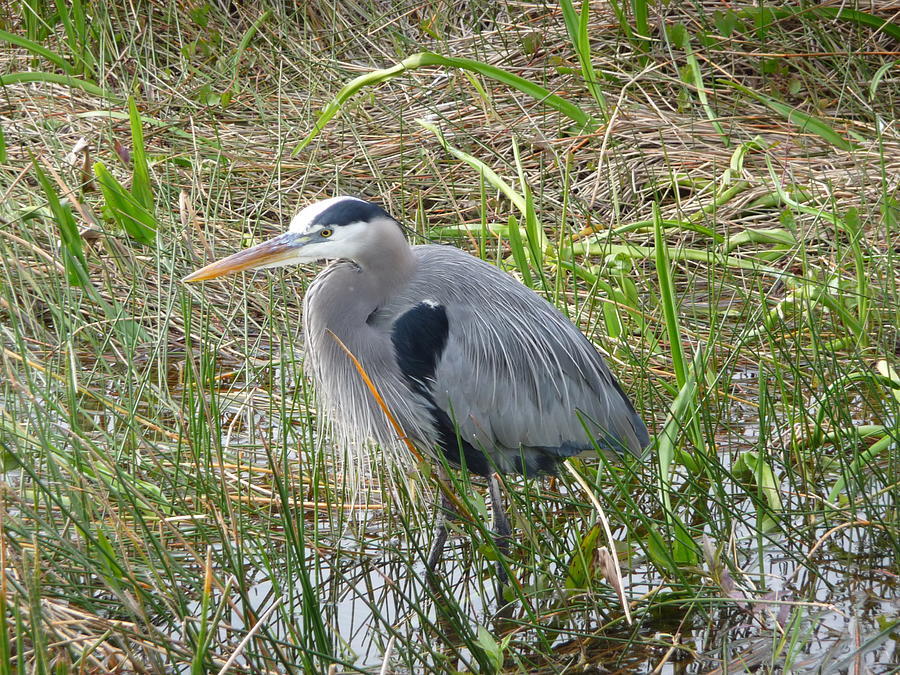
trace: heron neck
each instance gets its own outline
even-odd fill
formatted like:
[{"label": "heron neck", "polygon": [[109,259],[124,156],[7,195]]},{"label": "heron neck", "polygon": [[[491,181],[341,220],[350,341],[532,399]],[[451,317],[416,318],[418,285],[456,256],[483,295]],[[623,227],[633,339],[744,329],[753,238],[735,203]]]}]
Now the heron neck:
[{"label": "heron neck", "polygon": [[416,260],[411,248],[398,227],[396,232],[386,235],[396,240],[387,242],[370,256],[364,255],[357,258],[355,262],[369,279],[369,288],[372,292],[376,306],[380,306],[393,296],[408,283],[415,270]]}]

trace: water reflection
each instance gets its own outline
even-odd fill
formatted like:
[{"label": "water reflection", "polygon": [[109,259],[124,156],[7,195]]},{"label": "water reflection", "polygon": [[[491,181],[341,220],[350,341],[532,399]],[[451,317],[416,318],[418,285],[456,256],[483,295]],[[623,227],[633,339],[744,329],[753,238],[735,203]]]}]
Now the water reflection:
[{"label": "water reflection", "polygon": [[[889,626],[898,619],[897,579],[891,559],[864,550],[872,538],[870,530],[849,528],[835,539],[830,554],[798,570],[796,560],[774,547],[764,550],[761,559],[748,560],[747,579],[740,579],[734,597],[696,605],[684,602],[647,564],[632,569],[628,589],[635,599],[646,589],[655,589],[652,603],[638,603],[635,626],[628,627],[618,619],[613,597],[530,589],[526,603],[515,602],[506,616],[500,616],[492,582],[471,560],[471,543],[461,537],[452,541],[437,585],[427,583],[422,552],[427,541],[405,546],[398,540],[372,546],[372,521],[358,537],[342,536],[328,553],[309,549],[310,560],[316,557],[319,606],[336,650],[344,662],[360,669],[378,669],[393,635],[392,669],[401,672],[485,669],[469,646],[478,643],[480,625],[499,643],[510,642],[506,654],[516,653],[516,667],[532,672],[559,672],[560,667],[577,667],[579,672],[628,673],[729,673],[758,669],[810,673],[848,672],[845,657],[872,673],[889,673],[897,659],[897,641]],[[295,578],[269,579],[259,570],[244,599],[258,617],[279,597],[287,602],[286,610],[273,613],[266,635],[289,644],[296,641],[304,610],[301,594],[280,594],[276,589],[299,585]],[[236,615],[232,615],[231,643],[247,629]],[[803,638],[794,653],[785,642],[795,635]],[[656,608],[652,614],[640,610],[649,606]]]}]

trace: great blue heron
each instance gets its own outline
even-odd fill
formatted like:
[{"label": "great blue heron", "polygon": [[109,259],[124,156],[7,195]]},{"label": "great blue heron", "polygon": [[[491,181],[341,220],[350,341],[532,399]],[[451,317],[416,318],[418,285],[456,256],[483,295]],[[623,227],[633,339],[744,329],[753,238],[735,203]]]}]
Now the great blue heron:
[{"label": "great blue heron", "polygon": [[[233,272],[334,259],[311,283],[304,298],[305,368],[314,381],[320,407],[330,416],[342,440],[360,444],[373,441],[384,445],[397,444],[397,434],[344,348],[354,355],[404,433],[423,454],[442,453],[447,462],[488,479],[494,531],[499,550],[505,555],[511,530],[502,506],[497,473],[552,474],[564,459],[595,448],[637,455],[650,443],[646,427],[593,344],[550,303],[497,268],[452,246],[409,244],[399,223],[378,205],[353,197],[336,197],[308,205],[293,218],[286,233],[207,266],[186,277],[185,281],[207,280]],[[429,571],[438,564],[447,535],[444,510],[439,508],[435,542],[428,559]],[[505,582],[504,568],[498,562],[498,577]]]}]

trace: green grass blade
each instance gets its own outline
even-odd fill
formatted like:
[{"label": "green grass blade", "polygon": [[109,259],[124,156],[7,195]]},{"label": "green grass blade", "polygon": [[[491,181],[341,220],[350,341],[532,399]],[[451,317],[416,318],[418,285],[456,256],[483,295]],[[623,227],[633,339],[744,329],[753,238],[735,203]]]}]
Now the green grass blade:
[{"label": "green grass blade", "polygon": [[875,32],[881,32],[900,42],[900,25],[887,19],[883,19],[877,16],[848,7],[840,6],[822,6],[813,8],[812,12],[821,17],[850,21],[859,25],[873,28]]},{"label": "green grass blade", "polygon": [[860,242],[864,235],[857,207],[851,207],[840,221],[848,238],[855,269],[856,284],[857,318],[861,329],[858,333],[862,346],[866,346],[868,342],[868,332],[866,328],[869,322],[869,293],[867,265],[867,257],[864,253]]},{"label": "green grass blade", "polygon": [[886,73],[895,68],[900,68],[900,60],[896,60],[894,61],[885,63],[878,69],[872,78],[869,87],[869,97],[870,101],[874,99],[879,86]]},{"label": "green grass blade", "polygon": [[593,562],[595,558],[599,537],[602,531],[600,523],[595,523],[582,538],[572,557],[568,567],[565,583],[565,588],[572,590],[590,588],[590,581],[594,572]]},{"label": "green grass blade", "polygon": [[508,222],[509,242],[512,256],[518,270],[522,278],[522,283],[530,288],[534,288],[534,282],[532,278],[528,262],[528,258],[522,238],[520,226],[514,215],[510,214]]},{"label": "green grass blade", "polygon": [[74,75],[77,69],[62,57],[46,47],[23,36],[17,35],[4,30],[0,29],[0,42],[5,42],[25,49],[30,52],[47,60],[69,75]]},{"label": "green grass blade", "polygon": [[513,142],[513,151],[521,192],[524,197],[524,212],[526,243],[528,252],[528,257],[541,280],[542,285],[545,291],[549,291],[547,279],[544,270],[544,252],[550,248],[550,243],[537,216],[534,203],[533,195],[526,179],[524,167],[520,153],[518,143],[514,137]]},{"label": "green grass blade", "polygon": [[876,369],[888,382],[891,389],[891,395],[899,406],[900,404],[900,374],[887,360],[881,359],[876,364]]},{"label": "green grass blade", "polygon": [[688,83],[693,91],[695,91],[706,116],[721,138],[725,147],[730,147],[731,143],[730,138],[719,122],[719,117],[712,108],[709,102],[699,62],[692,49],[690,35],[683,25],[679,24],[667,30],[667,35],[672,36],[677,46],[684,50],[687,62],[690,69],[692,82]]},{"label": "green grass blade", "polygon": [[625,12],[618,0],[610,0],[610,6],[617,20],[622,33],[629,41],[633,43],[635,42],[633,32]]},{"label": "green grass blade", "polygon": [[827,503],[832,504],[838,503],[839,497],[846,490],[848,480],[858,481],[861,476],[863,481],[867,473],[866,468],[884,453],[897,443],[895,435],[888,434],[857,454],[845,471],[834,483],[827,497]]},{"label": "green grass blade", "polygon": [[729,254],[735,249],[746,244],[773,244],[782,247],[786,250],[796,246],[798,242],[794,234],[782,228],[765,228],[755,229],[752,228],[741,231],[729,239],[723,249],[724,254]]},{"label": "green grass blade", "polygon": [[94,69],[96,62],[89,44],[89,38],[82,0],[55,0],[58,15],[65,29],[66,39],[70,52],[80,66],[80,74],[94,74]]},{"label": "green grass blade", "polygon": [[485,672],[490,673],[500,673],[503,663],[503,656],[501,647],[496,640],[484,626],[478,624],[476,643],[483,658],[479,661],[486,661],[487,668],[485,668]]},{"label": "green grass blade", "polygon": [[738,458],[733,470],[735,474],[747,473],[753,477],[761,496],[767,504],[768,508],[760,510],[758,518],[759,527],[762,532],[771,532],[778,528],[778,522],[769,514],[782,512],[783,506],[779,483],[772,468],[771,463],[764,458],[757,451],[746,451]]},{"label": "green grass blade", "polygon": [[671,274],[671,266],[669,258],[668,244],[665,240],[661,217],[658,204],[654,202],[653,207],[654,229],[654,239],[656,259],[657,280],[659,285],[661,303],[669,340],[671,357],[678,387],[683,388],[687,382],[687,366],[685,362],[682,347],[682,335],[678,315],[678,306]]},{"label": "green grass blade", "polygon": [[598,122],[573,103],[551,92],[544,87],[500,68],[472,59],[453,57],[446,57],[427,52],[423,52],[407,58],[401,63],[406,69],[411,70],[427,66],[438,66],[458,68],[474,72],[517,90],[554,109],[571,119],[578,126],[580,131],[594,129]]},{"label": "green grass blade", "polygon": [[811,132],[838,148],[847,151],[853,151],[857,147],[838,133],[822,120],[816,117],[803,112],[771,97],[758,93],[736,82],[719,78],[717,82],[734,88],[764,104],[783,117],[790,123],[796,125],[801,132]]},{"label": "green grass blade", "polygon": [[[784,275],[783,271],[756,261],[732,256],[724,256],[714,251],[682,248],[673,251],[669,250],[669,260],[680,260],[702,262],[706,264],[758,272],[771,276],[779,277]],[[606,255],[622,255],[629,258],[638,259],[656,259],[656,248],[629,244],[614,244],[579,241],[574,244],[571,250],[573,254]]]},{"label": "green grass blade", "polygon": [[[692,371],[674,399],[661,432],[657,436],[656,452],[660,483],[658,487],[659,501],[662,506],[665,519],[671,534],[671,557],[662,554],[655,548],[648,548],[648,553],[653,555],[655,563],[665,569],[669,569],[671,560],[680,564],[695,564],[697,559],[697,550],[684,523],[673,507],[671,496],[673,489],[671,477],[674,464],[679,452],[678,447],[683,431],[693,426],[696,413],[696,396],[698,387],[696,377],[696,371]],[[695,364],[702,363],[702,350],[699,349]],[[684,452],[680,455],[687,457]]]},{"label": "green grass blade", "polygon": [[76,223],[68,204],[62,204],[51,182],[35,160],[33,166],[37,177],[60,232],[62,256],[64,261],[68,283],[74,286],[89,286],[90,282],[87,275],[87,265],[83,251],[84,245]]},{"label": "green grass blade", "polygon": [[94,172],[107,205],[114,220],[126,233],[140,243],[148,245],[155,243],[156,224],[154,216],[130,193],[119,182],[105,167],[101,162],[95,162],[94,167]]},{"label": "green grass blade", "polygon": [[240,61],[245,50],[246,50],[253,38],[259,30],[263,23],[270,19],[272,15],[272,10],[265,10],[253,23],[243,36],[235,52],[232,83],[237,83],[239,76],[239,69]]},{"label": "green grass blade", "polygon": [[900,41],[900,24],[855,9],[843,7],[822,6],[806,8],[778,7],[765,6],[743,9],[738,12],[738,16],[747,17],[753,19],[759,27],[764,28],[777,21],[792,17],[806,18],[812,15],[823,18],[849,21],[875,30],[887,34],[895,40]]},{"label": "green grass blade", "polygon": [[453,146],[448,142],[440,129],[433,123],[423,120],[415,120],[418,124],[435,135],[445,151],[473,167],[488,183],[506,196],[524,216],[526,212],[526,203],[524,197],[513,189],[510,185],[486,164],[477,158]]},{"label": "green grass blade", "polygon": [[128,102],[130,123],[132,139],[132,151],[133,173],[131,192],[135,199],[152,218],[155,211],[154,199],[149,174],[149,167],[146,154],[140,116],[133,96],[130,96]]},{"label": "green grass blade", "polygon": [[[669,344],[669,349],[679,391],[658,441],[657,447],[660,476],[660,498],[668,525],[672,534],[673,557],[679,564],[696,564],[697,550],[684,523],[672,507],[670,496],[671,491],[670,472],[675,459],[678,446],[676,442],[683,430],[688,430],[697,436],[694,409],[697,387],[696,374],[703,365],[703,349],[698,351],[690,370],[684,358],[677,300],[675,294],[667,243],[664,238],[664,232],[658,204],[654,202],[653,209],[657,280]],[[702,442],[698,437],[694,443]]]},{"label": "green grass blade", "polygon": [[573,45],[577,45],[579,38],[579,17],[578,13],[575,9],[572,0],[561,0],[560,5],[562,12],[563,18],[570,40]]},{"label": "green grass blade", "polygon": [[644,39],[643,44],[643,49],[647,49],[647,43],[649,40],[651,32],[649,20],[649,4],[648,0],[632,0],[632,8],[634,16],[635,29],[639,36]]},{"label": "green grass blade", "polygon": [[[502,178],[481,160],[451,145],[437,126],[424,120],[415,120],[419,125],[435,134],[442,147],[452,155],[476,169],[486,182],[504,194],[517,208],[526,224],[527,252],[522,242],[518,221],[511,220],[508,235],[512,246],[520,246],[524,259],[515,259],[517,265],[525,278],[527,265],[527,260],[531,260],[536,269],[540,269],[544,253],[551,245],[535,212],[533,202],[515,190]],[[520,173],[520,180],[525,188],[524,173]],[[514,247],[513,254],[518,250]]]},{"label": "green grass blade", "polygon": [[590,5],[588,0],[583,0],[580,12],[577,13],[571,0],[561,0],[562,13],[572,44],[579,62],[582,76],[589,92],[599,106],[604,119],[608,117],[608,104],[600,86],[600,78],[594,67],[591,55],[588,28],[588,23],[590,15]]}]

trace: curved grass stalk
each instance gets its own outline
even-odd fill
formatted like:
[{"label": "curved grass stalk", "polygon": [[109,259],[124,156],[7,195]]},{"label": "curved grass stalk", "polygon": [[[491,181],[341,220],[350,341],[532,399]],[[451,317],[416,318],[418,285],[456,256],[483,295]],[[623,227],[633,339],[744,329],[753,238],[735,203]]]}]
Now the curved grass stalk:
[{"label": "curved grass stalk", "polygon": [[781,256],[798,244],[797,238],[788,230],[781,228],[764,228],[754,229],[750,228],[742,231],[729,239],[723,247],[725,254],[729,254],[736,249],[745,244],[772,244],[776,246],[775,252]]},{"label": "curved grass stalk", "polygon": [[0,75],[0,86],[33,82],[43,82],[62,85],[81,90],[87,93],[115,102],[120,102],[120,99],[102,88],[90,82],[62,74],[38,71],[26,71]]},{"label": "curved grass stalk", "polygon": [[887,72],[892,69],[900,66],[900,59],[894,61],[885,63],[877,70],[870,83],[869,88],[869,97],[870,101],[874,100],[881,81]]},{"label": "curved grass stalk", "polygon": [[757,451],[747,450],[740,455],[733,469],[734,474],[746,473],[753,476],[760,498],[765,501],[766,507],[761,504],[757,506],[757,515],[760,531],[768,533],[777,529],[779,524],[772,514],[781,514],[784,509],[779,484],[768,458]]},{"label": "curved grass stalk", "polygon": [[404,74],[408,71],[426,67],[435,66],[460,69],[473,72],[506,85],[524,93],[569,117],[578,125],[580,131],[587,129],[591,130],[597,126],[596,120],[577,106],[537,84],[495,66],[476,60],[457,57],[447,57],[429,52],[421,52],[408,57],[396,65],[386,69],[377,70],[358,76],[345,85],[323,109],[310,132],[297,145],[291,153],[294,157],[317,136],[350,98],[367,86],[376,85]]},{"label": "curved grass stalk", "polygon": [[617,556],[615,555],[616,547],[616,542],[613,536],[608,519],[602,506],[586,481],[578,472],[571,462],[567,461],[563,464],[582,489],[595,508],[609,546],[608,553],[609,568],[612,578],[607,579],[614,589],[624,612],[625,618],[628,625],[633,624],[628,600],[624,592],[623,577]]},{"label": "curved grass stalk", "polygon": [[895,438],[889,434],[880,439],[864,450],[858,453],[841,476],[837,478],[827,497],[826,504],[831,505],[837,503],[839,497],[845,490],[849,481],[865,474],[865,467],[871,463],[876,457],[896,443]]},{"label": "curved grass stalk", "polygon": [[896,369],[885,359],[881,359],[876,364],[876,370],[885,378],[890,382],[891,392],[898,405],[900,405],[900,375]]},{"label": "curved grass stalk", "polygon": [[[607,228],[599,223],[588,227],[573,236],[574,241],[583,240],[590,236],[593,245],[600,239],[609,240],[620,239],[627,233],[651,229],[654,227],[654,220],[636,221],[615,227]],[[681,220],[661,219],[662,229],[677,229],[699,233],[711,239],[717,244],[725,243],[725,237],[717,233],[713,229],[691,220]],[[449,231],[451,227],[443,228]]]},{"label": "curved grass stalk", "polygon": [[[753,260],[723,255],[715,251],[709,250],[679,248],[668,252],[671,260],[701,262],[710,265],[748,270],[772,276],[781,277],[787,276],[784,270],[780,270]],[[592,243],[581,241],[573,244],[571,251],[571,255],[622,255],[629,258],[642,259],[650,259],[655,257],[655,247],[628,244]]]},{"label": "curved grass stalk", "polygon": [[477,170],[484,178],[486,182],[504,194],[524,216],[526,212],[526,201],[524,197],[513,189],[508,183],[486,164],[477,158],[449,144],[442,132],[436,125],[425,120],[420,119],[415,121],[421,126],[435,135],[444,150]]}]

